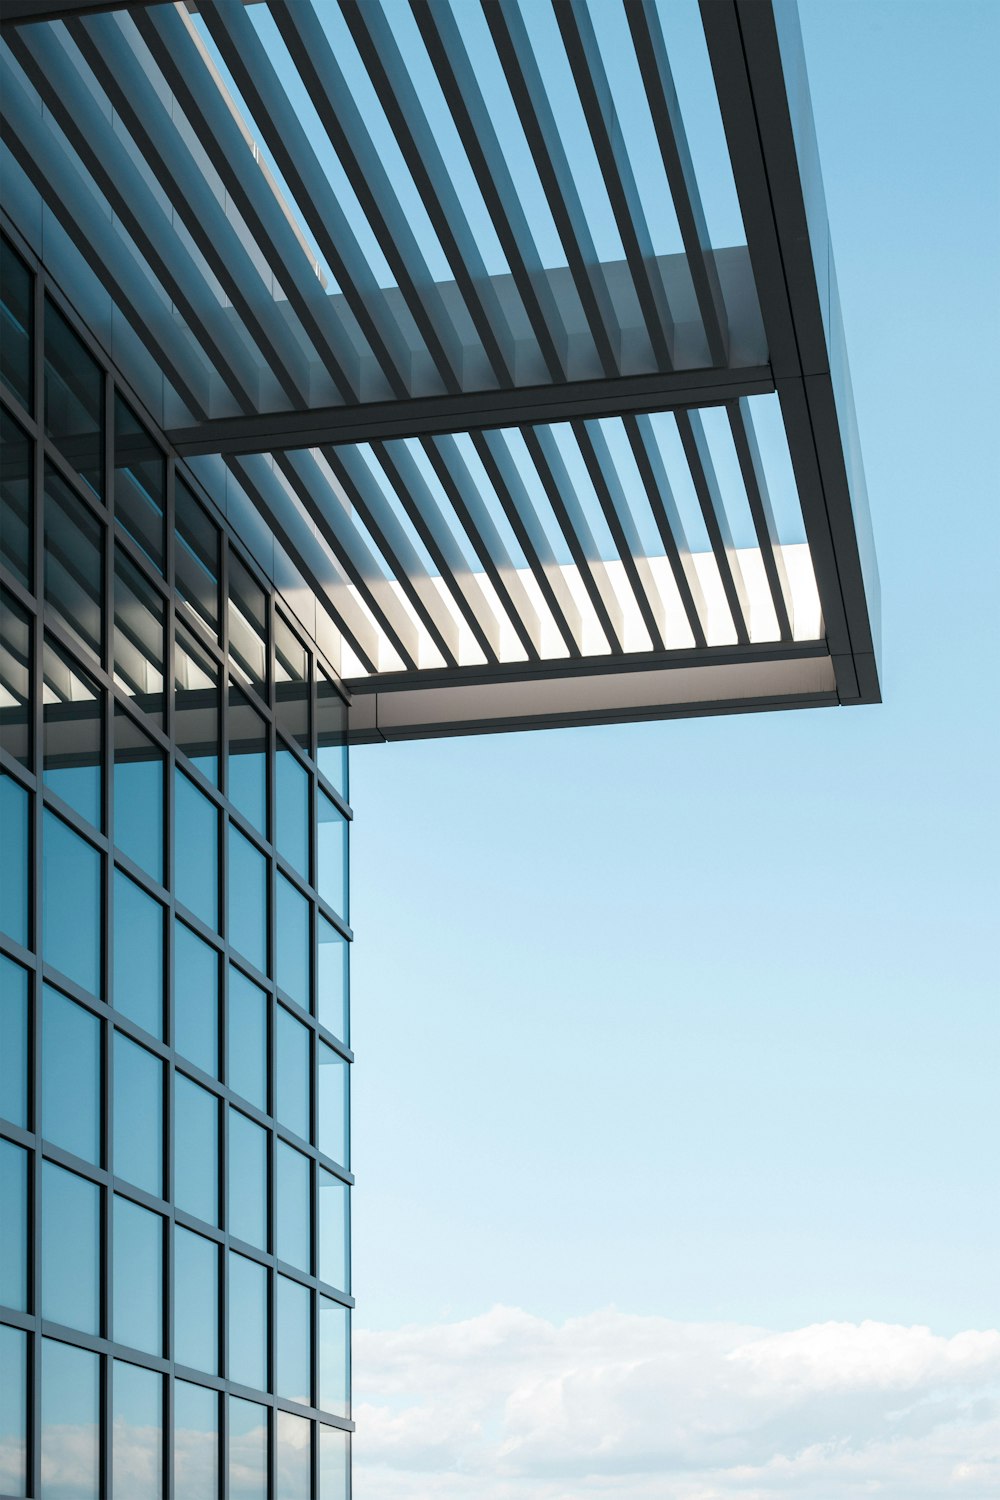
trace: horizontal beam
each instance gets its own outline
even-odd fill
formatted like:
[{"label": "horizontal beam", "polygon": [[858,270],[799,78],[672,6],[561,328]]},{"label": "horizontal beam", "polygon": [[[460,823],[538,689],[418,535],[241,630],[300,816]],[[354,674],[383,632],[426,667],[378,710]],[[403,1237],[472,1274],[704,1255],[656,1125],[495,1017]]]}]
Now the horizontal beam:
[{"label": "horizontal beam", "polygon": [[214,454],[233,455],[444,434],[460,432],[718,405],[746,396],[773,393],[775,388],[770,365],[757,365],[744,368],[706,369],[613,377],[528,387],[212,419],[192,427],[173,429],[166,436],[180,457]]}]

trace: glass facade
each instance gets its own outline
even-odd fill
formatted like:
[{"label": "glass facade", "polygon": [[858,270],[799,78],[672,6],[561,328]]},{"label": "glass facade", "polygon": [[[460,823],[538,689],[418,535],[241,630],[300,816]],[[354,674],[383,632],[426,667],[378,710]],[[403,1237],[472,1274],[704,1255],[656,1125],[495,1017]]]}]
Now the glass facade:
[{"label": "glass facade", "polygon": [[333,673],[228,532],[210,493],[182,466],[30,257],[4,242],[0,590],[0,1345],[0,1494],[57,1500],[346,1499],[350,1495],[349,972],[346,706]]}]

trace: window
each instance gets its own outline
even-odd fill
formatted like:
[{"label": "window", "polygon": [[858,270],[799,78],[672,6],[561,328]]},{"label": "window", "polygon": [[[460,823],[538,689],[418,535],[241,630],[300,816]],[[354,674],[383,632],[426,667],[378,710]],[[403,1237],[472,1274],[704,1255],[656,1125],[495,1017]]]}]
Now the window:
[{"label": "window", "polygon": [[214,1391],[177,1379],[174,1388],[174,1494],[184,1500],[217,1500],[219,1468],[219,1397]]},{"label": "window", "polygon": [[194,786],[188,777],[176,770],[174,783],[175,795],[175,864],[174,887],[177,899],[182,902],[211,929],[218,930],[218,811],[212,802]]},{"label": "window", "polygon": [[239,970],[231,966],[229,970],[228,1081],[231,1088],[260,1110],[267,1110],[268,1067],[267,1022],[268,1000],[266,994]]},{"label": "window", "polygon": [[164,519],[166,482],[166,466],[163,454],[132,410],[116,392],[115,397],[115,482],[114,503],[115,519],[140,547],[157,571],[164,573],[165,543]]},{"label": "window", "polygon": [[156,1356],[163,1354],[163,1217],[117,1195],[113,1203],[114,1263],[113,1294],[113,1336],[115,1341]]},{"label": "window", "polygon": [[310,1009],[310,973],[311,969],[310,906],[306,898],[282,875],[278,873],[276,881],[276,953],[275,972],[278,985],[305,1010]]},{"label": "window", "polygon": [[229,1401],[229,1500],[268,1500],[268,1431],[266,1409],[256,1403],[232,1396]]},{"label": "window", "polygon": [[320,915],[317,920],[318,947],[317,952],[317,1014],[320,1024],[346,1045],[350,1044],[349,1025],[349,944],[339,931]]},{"label": "window", "polygon": [[183,481],[178,478],[175,482],[175,514],[176,536],[175,559],[175,583],[177,594],[192,607],[214,634],[218,635],[219,609],[220,538],[218,530]]},{"label": "window", "polygon": [[263,836],[267,836],[267,728],[264,720],[251,705],[247,697],[239,688],[232,686],[229,692],[229,714],[228,795],[233,804]]},{"label": "window", "polygon": [[44,1337],[41,1358],[41,1439],[43,1452],[54,1454],[73,1477],[71,1500],[99,1500],[100,1469],[99,1456],[100,1389],[100,1360],[99,1355]]},{"label": "window", "polygon": [[102,1024],[91,1012],[50,987],[44,986],[42,1002],[42,1135],[49,1141],[96,1165],[100,1165],[101,1133]]},{"label": "window", "polygon": [[68,462],[95,495],[103,497],[104,376],[100,368],[52,301],[46,300],[44,322],[44,370],[45,428],[48,435],[61,449]]},{"label": "window", "polygon": [[4,855],[0,862],[0,927],[15,941],[27,948],[29,935],[29,895],[28,866],[30,801],[28,793],[8,775],[0,774],[0,824],[4,832]]},{"label": "window", "polygon": [[78,643],[101,659],[104,639],[102,599],[104,575],[103,537],[105,528],[91,514],[72,489],[50,464],[45,467],[44,539],[44,582],[45,600],[58,614],[63,624]]},{"label": "window", "polygon": [[135,705],[161,728],[164,708],[165,606],[162,597],[120,548],[116,547],[114,578],[114,670],[116,683],[130,695]]},{"label": "window", "polygon": [[318,1429],[319,1433],[320,1494],[323,1500],[347,1500],[350,1492],[350,1437],[348,1433],[329,1425],[321,1424]]},{"label": "window", "polygon": [[349,791],[347,734],[348,714],[347,705],[328,676],[320,669],[317,682],[318,747],[317,760],[320,770],[340,795],[347,801]]},{"label": "window", "polygon": [[177,1224],[174,1230],[174,1358],[178,1364],[213,1374],[218,1372],[219,1278],[219,1250],[213,1242]]},{"label": "window", "polygon": [[27,1256],[28,1240],[27,1193],[28,1153],[22,1148],[0,1137],[0,1303],[21,1311],[27,1310]]},{"label": "window", "polygon": [[310,1163],[307,1157],[279,1139],[276,1149],[276,1253],[279,1259],[307,1272],[311,1269],[311,1204]]},{"label": "window", "polygon": [[116,1360],[113,1364],[112,1400],[112,1476],[116,1500],[158,1500],[162,1494],[163,1378],[150,1370]]},{"label": "window", "polygon": [[0,1448],[0,1493],[15,1496],[24,1496],[27,1492],[27,1335],[22,1331],[6,1325],[0,1325]]},{"label": "window", "polygon": [[175,1204],[178,1209],[213,1225],[218,1224],[218,1102],[216,1097],[178,1072],[175,1076],[174,1191]]},{"label": "window", "polygon": [[28,615],[5,589],[0,589],[0,746],[17,761],[30,768],[32,751],[32,625]]},{"label": "window", "polygon": [[267,607],[264,591],[230,548],[228,616],[231,655],[234,665],[241,670],[246,681],[265,698],[267,693]]},{"label": "window", "polygon": [[114,873],[114,929],[113,1004],[117,1010],[158,1039],[163,1038],[164,908],[117,868]]},{"label": "window", "polygon": [[177,629],[175,645],[175,738],[177,746],[200,772],[214,785],[218,785],[218,765],[220,725],[220,672],[208,652],[187,632]]},{"label": "window", "polygon": [[0,954],[0,1034],[3,1038],[3,1045],[0,1049],[0,1117],[22,1128],[28,1128],[29,977],[26,969]]},{"label": "window", "polygon": [[32,371],[33,299],[33,277],[28,267],[6,239],[0,239],[0,286],[3,292],[0,307],[0,378],[21,404],[30,412],[33,406]]},{"label": "window", "polygon": [[237,1253],[229,1252],[229,1380],[262,1391],[268,1390],[267,1369],[268,1327],[267,1300],[267,1271],[264,1267]]},{"label": "window", "polygon": [[309,774],[291,752],[279,748],[275,757],[276,780],[276,845],[279,853],[305,880],[309,881]]},{"label": "window", "polygon": [[277,1006],[276,1062],[277,1075],[276,1082],[275,1113],[277,1120],[305,1140],[310,1140],[310,1122],[311,1106],[309,1036],[307,1028],[282,1007]]},{"label": "window", "polygon": [[275,1500],[311,1500],[311,1426],[306,1419],[278,1409],[276,1416]]},{"label": "window", "polygon": [[232,946],[262,973],[267,972],[267,862],[264,855],[230,822],[228,843],[229,857],[229,940]]},{"label": "window", "polygon": [[101,1217],[100,1190],[96,1185],[50,1161],[43,1161],[41,1218],[42,1232],[42,1317],[92,1335],[100,1333],[100,1309]]},{"label": "window", "polygon": [[344,1292],[350,1292],[350,1213],[349,1186],[328,1170],[319,1168],[319,1276],[322,1281]]},{"label": "window", "polygon": [[276,1291],[276,1395],[311,1406],[311,1367],[312,1363],[311,1296],[307,1287],[283,1275],[278,1275]]},{"label": "window", "polygon": [[[23,585],[33,591],[33,569],[32,462],[34,446],[18,424],[4,411],[0,413],[0,559]],[[3,367],[3,353],[0,349],[0,374]]]},{"label": "window", "polygon": [[266,1130],[235,1109],[229,1108],[229,1196],[228,1225],[230,1234],[262,1250],[267,1250],[267,1180],[268,1174]]},{"label": "window", "polygon": [[349,1165],[348,1119],[349,1115],[349,1063],[325,1043],[319,1042],[317,1078],[318,1096],[318,1142],[320,1151],[345,1168]]},{"label": "window", "polygon": [[319,1310],[319,1369],[320,1389],[318,1405],[330,1414],[344,1418],[350,1418],[349,1382],[350,1378],[350,1314],[348,1308],[328,1297],[321,1296]]},{"label": "window", "polygon": [[348,822],[325,794],[320,793],[318,801],[317,852],[317,888],[322,899],[345,921],[349,919],[348,902]]},{"label": "window", "polygon": [[310,748],[309,681],[309,655],[280,615],[275,615],[275,678],[276,720],[279,727],[308,753]]},{"label": "window", "polygon": [[217,1076],[218,1070],[219,998],[219,955],[184,923],[175,918],[174,932],[174,1047],[185,1057],[207,1073]]},{"label": "window", "polygon": [[43,843],[43,957],[83,989],[95,995],[101,992],[102,903],[101,854],[48,809],[44,814]]},{"label": "window", "polygon": [[164,761],[161,753],[128,713],[116,704],[114,727],[115,745],[114,768],[114,841],[118,848],[159,883],[163,884],[164,840]]},{"label": "window", "polygon": [[117,1031],[114,1037],[113,1171],[115,1175],[158,1197],[162,1197],[163,1159],[162,1134],[163,1104],[163,1066],[158,1058]]},{"label": "window", "polygon": [[44,778],[46,786],[98,830],[103,828],[102,792],[103,788],[102,761],[104,694],[94,681],[46,640],[43,655],[43,708]]}]

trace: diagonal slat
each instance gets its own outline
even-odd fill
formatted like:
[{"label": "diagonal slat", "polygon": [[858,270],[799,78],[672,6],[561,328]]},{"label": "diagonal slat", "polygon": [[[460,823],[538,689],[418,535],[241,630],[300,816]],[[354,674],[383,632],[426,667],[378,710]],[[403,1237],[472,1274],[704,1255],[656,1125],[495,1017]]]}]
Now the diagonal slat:
[{"label": "diagonal slat", "polygon": [[721,579],[728,606],[739,642],[744,644],[749,642],[749,606],[747,593],[711,455],[699,413],[695,411],[678,411],[675,415],[678,430]]},{"label": "diagonal slat", "polygon": [[707,608],[698,574],[649,415],[634,416],[626,415],[622,419],[651,509],[696,646],[703,649],[707,643]]},{"label": "diagonal slat", "polygon": [[727,412],[771,595],[782,640],[793,640],[794,609],[791,589],[787,574],[749,403],[744,399],[727,405]]}]

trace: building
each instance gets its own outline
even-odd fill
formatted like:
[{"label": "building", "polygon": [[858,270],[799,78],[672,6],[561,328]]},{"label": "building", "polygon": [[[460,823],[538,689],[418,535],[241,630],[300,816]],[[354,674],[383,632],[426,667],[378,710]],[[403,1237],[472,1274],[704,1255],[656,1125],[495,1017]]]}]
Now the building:
[{"label": "building", "polygon": [[878,701],[878,587],[796,13],[784,0],[469,5],[145,0],[5,0],[2,30],[2,637],[0,641],[0,1006],[0,1493],[54,1500],[342,1500],[350,1491],[349,744],[421,736]]}]

